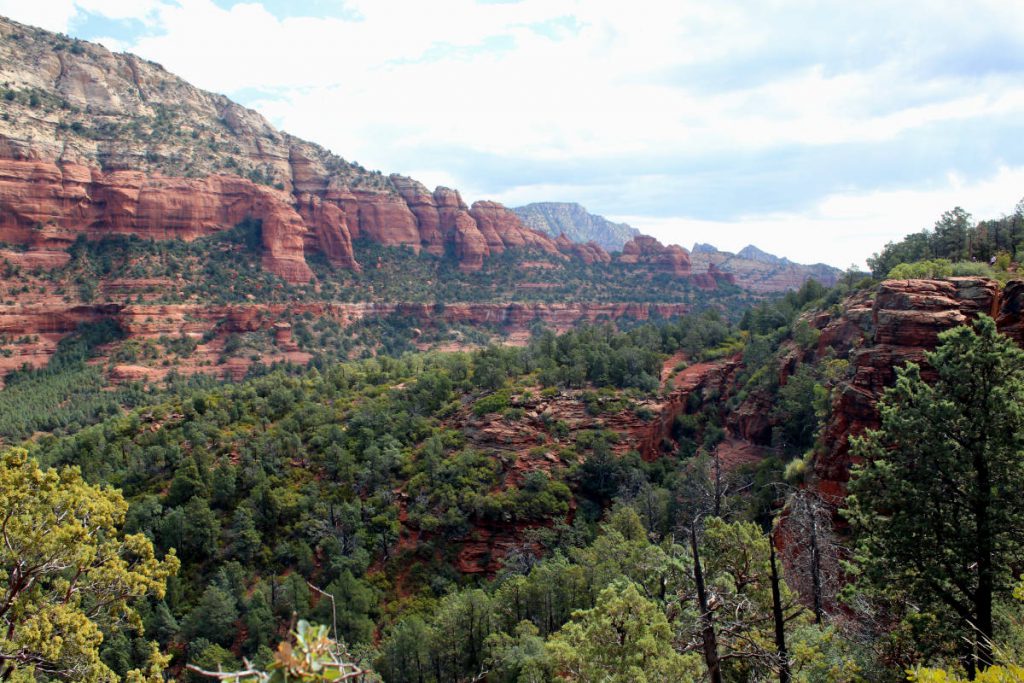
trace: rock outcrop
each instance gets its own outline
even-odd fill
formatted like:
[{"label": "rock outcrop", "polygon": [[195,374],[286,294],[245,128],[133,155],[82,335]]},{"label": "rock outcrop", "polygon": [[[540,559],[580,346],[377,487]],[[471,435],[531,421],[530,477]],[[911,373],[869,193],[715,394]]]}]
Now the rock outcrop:
[{"label": "rock outcrop", "polygon": [[687,277],[691,274],[690,259],[687,251],[677,245],[664,246],[656,238],[642,235],[634,238],[625,244],[618,258],[620,263],[629,264],[641,264],[649,267],[655,272],[665,273],[678,277]]},{"label": "rock outcrop", "polygon": [[842,273],[839,269],[823,264],[803,265],[766,253],[750,245],[737,254],[721,251],[709,244],[695,244],[690,256],[691,268],[695,271],[706,269],[710,273],[719,273],[732,278],[733,283],[751,291],[763,293],[797,289],[810,278],[826,286],[834,285]]},{"label": "rock outcrop", "polygon": [[825,323],[819,342],[820,354],[830,348],[849,359],[853,369],[853,377],[838,387],[830,418],[825,428],[826,451],[816,457],[814,472],[821,492],[837,500],[843,496],[853,461],[850,451],[850,439],[879,424],[877,403],[885,389],[895,381],[896,369],[908,362],[924,363],[925,352],[935,348],[941,332],[969,322],[981,313],[993,316],[1000,328],[1020,343],[1020,311],[1024,303],[1024,286],[1012,282],[1002,291],[997,282],[982,278],[966,277],[946,280],[891,280],[880,284],[873,301],[863,295],[850,299],[843,314]]},{"label": "rock outcrop", "polygon": [[488,201],[476,201],[470,209],[468,214],[476,221],[479,231],[484,237],[491,254],[498,254],[509,248],[522,248],[538,250],[551,255],[560,254],[553,240],[545,235],[525,227],[516,214],[498,202]]},{"label": "rock outcrop", "polygon": [[[838,506],[844,497],[852,466],[851,439],[879,425],[877,405],[886,388],[894,383],[897,369],[909,362],[921,363],[924,378],[931,376],[924,355],[936,347],[940,333],[970,322],[982,313],[995,318],[999,330],[1024,347],[1024,281],[1011,281],[1002,288],[996,281],[978,277],[959,277],[946,280],[891,280],[881,283],[876,290],[855,292],[834,311],[820,311],[805,317],[805,321],[820,333],[815,347],[802,348],[790,341],[783,347],[776,370],[778,384],[785,384],[801,363],[817,363],[831,358],[849,361],[848,376],[833,387],[831,408],[822,439],[824,447],[815,453],[812,484],[825,499]],[[778,423],[771,394],[761,390],[746,390],[730,381],[729,374],[713,388],[719,401],[728,406],[726,399],[743,397],[739,402],[721,411],[729,437],[758,446],[770,446]]]},{"label": "rock outcrop", "polygon": [[[0,241],[37,250],[58,251],[81,234],[93,238],[112,233],[130,233],[157,239],[191,239],[232,226],[241,216],[263,220],[266,267],[293,282],[307,282],[311,275],[304,254],[318,250],[337,268],[359,270],[351,242],[358,239],[440,255],[454,253],[462,271],[479,271],[488,257],[515,248],[536,250],[552,256],[578,258],[588,263],[609,263],[607,248],[624,248],[620,262],[683,278],[692,271],[687,251],[639,236],[628,226],[611,223],[572,204],[533,204],[520,215],[495,202],[479,201],[468,208],[456,191],[439,187],[433,193],[411,178],[371,172],[316,145],[274,129],[262,116],[222,96],[197,89],[152,62],[0,18],[0,80],[7,88],[0,127]],[[768,292],[801,284],[802,267],[784,263],[767,276],[759,271],[750,275],[716,263],[742,283]],[[701,265],[693,283],[706,288],[727,280]],[[555,241],[564,231],[577,242],[571,246]],[[604,246],[582,239],[587,235],[606,242]]]},{"label": "rock outcrop", "polygon": [[81,234],[94,238],[113,233],[129,233],[156,239],[191,239],[230,227],[246,217],[263,220],[264,265],[291,282],[306,282],[312,274],[304,259],[306,249],[322,252],[336,268],[358,269],[351,242],[361,238],[387,246],[406,246],[441,256],[451,246],[464,271],[480,270],[486,257],[517,247],[561,255],[551,237],[526,227],[514,213],[494,202],[478,202],[469,210],[455,192],[440,188],[432,194],[414,180],[368,171],[317,146],[274,129],[262,116],[225,98],[194,87],[151,62],[0,18],[0,79],[13,95],[2,103],[5,115],[0,122],[0,241],[36,249],[61,249]]},{"label": "rock outcrop", "polygon": [[362,270],[355,258],[352,243],[352,238],[344,211],[335,203],[325,201],[315,195],[303,194],[298,197],[296,204],[299,214],[310,229],[306,234],[306,245],[324,254],[330,263],[339,267],[358,271]]},{"label": "rock outcrop", "polygon": [[573,242],[563,233],[556,238],[555,243],[558,250],[562,253],[579,259],[588,265],[596,263],[607,264],[611,262],[611,256],[598,244],[592,241],[584,243]]},{"label": "rock outcrop", "polygon": [[304,259],[303,241],[307,226],[283,193],[234,176],[212,176],[202,179],[171,178],[134,171],[104,172],[72,163],[23,159],[0,159],[0,241],[48,251],[67,247],[80,234],[92,239],[112,234],[133,234],[144,238],[193,240],[249,219],[261,220],[264,267],[292,282],[307,281],[312,275]]},{"label": "rock outcrop", "polygon": [[[183,362],[172,367],[180,374],[200,372],[243,377],[252,359],[235,358],[231,367],[220,365],[219,352],[227,335],[267,330],[272,333],[277,348],[283,355],[262,359],[267,363],[282,361],[306,362],[311,355],[300,350],[288,321],[292,316],[308,316],[333,320],[343,327],[369,319],[399,316],[424,328],[443,324],[482,327],[501,331],[508,339],[527,338],[532,325],[538,321],[555,330],[564,331],[580,323],[624,319],[642,321],[652,318],[667,319],[687,314],[688,306],[681,304],[614,303],[604,304],[460,303],[439,307],[432,304],[314,303],[258,303],[215,305],[193,304],[121,304],[69,305],[58,299],[51,299],[30,303],[0,304],[0,339],[8,340],[10,355],[0,356],[0,378],[25,364],[39,368],[47,363],[60,339],[81,324],[113,319],[130,339],[140,340],[184,337],[209,340],[204,348],[206,364]],[[172,366],[157,368],[155,378],[162,378]]]},{"label": "rock outcrop", "polygon": [[[307,191],[291,194],[232,175],[212,175],[201,179],[164,176],[160,174],[125,170],[108,172],[59,159],[23,158],[0,158],[0,241],[35,249],[54,250],[65,248],[80,234],[94,240],[108,234],[133,234],[144,238],[192,240],[232,226],[247,218],[263,221],[264,262],[267,268],[291,282],[306,282],[312,275],[304,259],[306,247],[323,253],[335,266],[359,270],[352,247],[353,238],[364,238],[386,246],[405,246],[439,255],[451,244],[464,270],[480,270],[484,258],[511,248],[535,249],[551,255],[562,255],[553,239],[524,227],[515,215],[497,202],[478,202],[468,210],[456,191],[440,188],[432,194],[413,180],[401,178],[396,195],[327,188],[317,195]],[[580,249],[592,262],[605,258],[589,244]],[[303,188],[317,189],[306,173]]]}]

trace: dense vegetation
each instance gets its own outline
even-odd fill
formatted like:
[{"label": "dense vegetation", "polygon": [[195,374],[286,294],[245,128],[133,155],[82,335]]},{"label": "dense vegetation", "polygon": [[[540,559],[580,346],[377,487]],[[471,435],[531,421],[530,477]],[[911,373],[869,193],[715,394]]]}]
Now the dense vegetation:
[{"label": "dense vegetation", "polygon": [[[750,295],[731,285],[721,283],[721,291],[707,292],[668,274],[651,274],[635,267],[615,263],[587,265],[576,259],[562,259],[548,254],[513,250],[487,259],[481,272],[462,273],[453,254],[439,257],[402,247],[384,247],[364,239],[354,242],[356,259],[364,266],[361,273],[333,267],[319,254],[308,255],[316,277],[314,283],[291,285],[261,267],[261,224],[249,219],[231,229],[193,241],[144,239],[133,235],[110,235],[98,240],[78,239],[70,248],[72,260],[66,267],[28,272],[34,278],[55,286],[69,299],[123,301],[124,293],[105,284],[111,280],[138,279],[154,281],[130,295],[136,300],[170,303],[198,300],[207,303],[241,302],[257,296],[261,302],[306,301],[378,301],[423,303],[470,302],[528,302],[561,303],[567,301],[608,302],[676,302],[698,304],[713,300],[748,301]],[[19,274],[8,266],[8,277]]]},{"label": "dense vegetation", "polygon": [[[970,214],[958,207],[944,213],[931,229],[911,234],[900,241],[888,243],[881,252],[868,259],[868,264],[875,277],[887,277],[898,265],[926,261],[944,260],[948,263],[928,266],[924,271],[907,273],[919,277],[951,275],[991,274],[983,270],[979,271],[976,265],[993,263],[998,269],[1005,271],[1011,262],[1019,262],[1024,251],[1024,199],[1009,216],[974,223]],[[948,272],[930,273],[937,267],[942,269],[949,268]],[[965,264],[955,268],[953,264]],[[972,267],[968,263],[976,264]]]},{"label": "dense vegetation", "polygon": [[[164,666],[190,681],[218,668],[248,671],[247,680],[269,680],[292,661],[272,646],[288,637],[313,678],[343,666],[331,638],[345,643],[344,666],[388,681],[709,680],[856,681],[943,680],[942,676],[1014,676],[993,664],[1013,664],[1024,632],[1014,591],[1024,564],[1019,538],[1021,406],[1024,402],[1021,354],[987,322],[948,333],[928,360],[940,381],[925,384],[911,365],[883,401],[882,424],[856,447],[868,464],[855,471],[847,511],[836,511],[806,487],[834,394],[850,376],[849,362],[820,347],[815,318],[840,313],[845,296],[872,283],[851,277],[830,290],[811,281],[799,290],[748,309],[733,323],[712,309],[684,319],[631,326],[588,325],[558,336],[538,325],[525,347],[488,346],[473,353],[411,353],[413,334],[401,320],[363,325],[379,356],[347,361],[352,333],[324,319],[293,316],[293,334],[300,345],[325,349],[306,366],[257,367],[241,384],[172,378],[165,386],[101,391],[102,371],[90,359],[120,336],[110,325],[87,326],[64,340],[49,367],[10,376],[1,434],[10,442],[33,437],[6,455],[5,473],[32,472],[33,459],[82,491],[99,484],[117,488],[128,504],[112,520],[137,553],[175,554],[180,570],[161,569],[167,590],[141,584],[122,604],[138,617],[138,632],[105,618],[91,621],[103,635],[74,652],[94,671],[157,681]],[[677,375],[699,361],[729,368],[728,383],[695,389],[651,459],[624,448],[620,424],[645,425]],[[731,410],[762,409],[773,427],[758,461],[739,466],[721,459]],[[265,343],[241,334],[227,354]],[[149,351],[121,344],[114,353],[129,358]],[[836,536],[833,522],[846,517],[850,536]],[[775,541],[785,540],[786,567],[776,555]],[[188,355],[185,339],[163,342]],[[528,434],[526,446],[501,441]],[[772,535],[782,515],[787,531]],[[0,590],[12,590],[7,569]]]},{"label": "dense vegetation", "polygon": [[144,398],[144,392],[137,386],[124,387],[116,391],[106,391],[107,380],[102,368],[87,363],[98,346],[119,339],[123,334],[112,322],[82,326],[78,331],[62,339],[46,368],[35,370],[26,368],[9,374],[5,379],[6,386],[0,393],[0,443],[21,440],[36,432],[58,434],[72,432],[105,417],[119,413],[124,406],[138,405]]},{"label": "dense vegetation", "polygon": [[[29,444],[33,455],[49,465],[76,464],[88,480],[118,486],[131,501],[126,531],[145,534],[161,553],[175,547],[184,565],[162,601],[138,607],[152,639],[171,649],[187,644],[190,659],[210,663],[233,645],[249,656],[273,641],[291,613],[326,621],[326,605],[306,583],[307,578],[338,597],[338,629],[348,643],[368,644],[380,614],[381,597],[397,598],[395,583],[438,597],[463,580],[453,571],[450,539],[465,538],[475,525],[497,522],[531,525],[566,518],[575,472],[553,477],[538,471],[519,482],[489,454],[474,450],[448,420],[465,403],[475,410],[494,397],[520,394],[537,382],[556,388],[590,386],[645,392],[657,387],[662,349],[719,343],[728,333],[727,326],[708,313],[708,317],[619,332],[608,326],[587,328],[559,337],[543,331],[524,349],[493,347],[473,355],[443,354],[386,357],[303,372],[279,370],[237,386],[172,385],[139,408],[60,438],[48,434]],[[108,339],[110,330],[87,329],[68,340],[51,369],[17,375],[8,391],[49,393],[43,380],[80,370],[91,346]],[[133,652],[149,651],[112,632],[104,646],[104,661],[120,675],[136,664]],[[568,435],[554,422],[550,430],[584,457],[608,458],[607,434]],[[395,554],[401,514],[428,538],[415,548]],[[50,403],[29,401],[10,411],[28,425],[52,415]],[[406,577],[398,574],[411,560],[418,569]],[[97,414],[78,418],[83,424],[103,418]],[[238,623],[245,624],[245,637],[239,642]],[[23,436],[25,430],[11,429],[10,437]]]},{"label": "dense vegetation", "polygon": [[[87,480],[118,486],[130,501],[125,530],[146,536],[159,553],[175,548],[183,566],[162,600],[139,603],[146,636],[110,631],[102,649],[104,663],[120,675],[148,661],[147,639],[202,666],[235,665],[240,654],[269,662],[268,646],[281,636],[291,613],[326,623],[335,616],[316,589],[335,595],[338,635],[362,653],[373,644],[373,634],[402,615],[432,610],[469,579],[455,571],[459,545],[482,526],[513,523],[526,531],[523,550],[510,555],[526,573],[534,555],[577,557],[591,543],[605,510],[627,495],[646,495],[660,511],[642,519],[660,534],[669,533],[679,493],[700,483],[710,463],[695,451],[652,464],[610,454],[618,434],[606,429],[571,432],[558,419],[549,422],[549,439],[571,466],[518,476],[492,454],[474,449],[459,426],[467,415],[500,415],[513,423],[523,411],[515,406],[528,394],[568,392],[595,416],[635,410],[635,400],[657,393],[664,354],[683,350],[695,358],[737,353],[752,332],[733,329],[711,310],[704,315],[617,331],[609,325],[586,327],[558,336],[539,328],[526,348],[490,347],[474,354],[413,354],[303,370],[282,368],[234,386],[173,382],[159,393],[144,394],[146,405],[104,420],[101,413],[79,416],[70,436],[46,435],[28,443],[32,455],[47,465],[80,467]],[[117,335],[103,326],[70,337],[50,369],[16,375],[9,390],[29,390],[47,378],[82,370],[92,348]],[[752,324],[781,340],[795,315],[825,292],[813,285],[751,315]],[[722,437],[717,411],[708,409],[679,428],[708,448]],[[27,401],[12,412],[28,425],[52,415],[52,404]],[[765,500],[745,498],[733,506],[745,519],[767,520]],[[575,608],[598,603],[574,602],[549,622],[544,634],[556,631]],[[754,480],[781,469],[781,463],[737,476]],[[412,528],[420,541],[410,548],[397,542]],[[595,599],[607,586],[588,583],[587,592]],[[11,427],[9,439],[29,432]]]}]

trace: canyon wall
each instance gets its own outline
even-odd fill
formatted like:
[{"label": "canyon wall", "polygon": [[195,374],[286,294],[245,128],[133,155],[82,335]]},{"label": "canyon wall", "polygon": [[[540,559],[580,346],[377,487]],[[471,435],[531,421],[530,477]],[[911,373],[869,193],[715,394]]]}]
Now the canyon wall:
[{"label": "canyon wall", "polygon": [[358,269],[351,240],[362,238],[387,246],[405,246],[439,255],[451,248],[464,271],[480,270],[486,257],[515,247],[536,249],[552,255],[576,255],[577,249],[562,248],[546,235],[526,227],[515,213],[494,202],[480,201],[467,208],[456,192],[440,187],[432,193],[412,179],[369,171],[316,145],[274,129],[261,115],[218,95],[200,90],[151,62],[0,18],[0,80],[11,93],[0,105],[0,242],[32,249],[62,249],[80,234],[92,238],[124,232],[154,239],[194,239],[250,218],[262,220],[266,268],[292,282],[307,282],[312,274],[304,259],[306,249],[321,251],[336,267]]},{"label": "canyon wall", "polygon": [[[968,323],[982,313],[995,318],[999,330],[1024,347],[1024,281],[1012,281],[1001,288],[998,282],[981,277],[958,277],[945,280],[887,280],[874,289],[857,292],[833,310],[816,312],[805,320],[821,333],[814,348],[802,349],[791,342],[784,348],[776,374],[783,385],[801,363],[817,363],[833,358],[849,362],[848,375],[832,387],[832,402],[820,447],[815,453],[812,482],[822,496],[837,505],[844,497],[854,459],[851,453],[851,438],[879,425],[877,405],[885,389],[895,382],[896,370],[908,362],[921,364],[924,378],[930,377],[924,354],[936,347],[941,332]],[[777,426],[770,395],[751,390],[740,404],[723,415],[730,435],[753,444],[765,446],[771,443],[773,429]],[[734,386],[723,389],[726,398],[741,388]]]},{"label": "canyon wall", "polygon": [[[117,233],[160,239],[194,239],[249,218],[262,221],[265,268],[293,283],[308,282],[312,274],[305,260],[306,251],[319,251],[337,268],[358,270],[352,240],[364,239],[386,246],[403,246],[437,255],[453,253],[463,271],[479,271],[488,257],[515,248],[536,250],[561,259],[577,258],[588,264],[610,262],[609,252],[595,242],[575,243],[528,227],[516,213],[493,201],[478,201],[467,207],[457,191],[440,187],[431,192],[412,178],[370,171],[319,146],[273,128],[263,116],[224,97],[192,86],[153,62],[0,18],[0,81],[5,88],[0,125],[0,242],[32,250],[60,250],[81,234],[91,239]],[[624,246],[620,262],[652,273],[692,279],[701,288],[713,288],[731,276],[703,267],[693,274],[687,250],[677,246],[663,246],[652,238],[638,236]]]},{"label": "canyon wall", "polygon": [[259,359],[266,364],[282,361],[305,363],[312,355],[301,351],[291,337],[289,319],[307,314],[313,318],[328,318],[345,327],[364,320],[397,316],[424,329],[441,324],[487,327],[512,340],[528,338],[531,326],[538,321],[561,332],[581,323],[628,319],[672,318],[686,314],[688,307],[683,304],[646,304],[642,303],[570,304],[513,303],[509,304],[465,303],[444,305],[395,303],[318,303],[201,305],[197,304],[129,304],[69,305],[59,301],[42,301],[30,304],[0,304],[0,337],[10,341],[10,355],[0,357],[0,378],[25,364],[40,368],[48,362],[61,338],[84,323],[93,323],[108,319],[116,321],[131,340],[185,337],[205,340],[196,359],[181,359],[174,365],[145,371],[116,369],[114,380],[160,380],[171,368],[182,374],[200,372],[242,378],[253,359],[235,358],[225,365],[218,359],[227,335],[265,330],[273,332],[278,353]]},{"label": "canyon wall", "polygon": [[853,376],[836,388],[830,418],[825,427],[824,450],[815,457],[814,472],[817,488],[828,498],[839,501],[844,495],[854,460],[850,451],[851,438],[879,425],[877,403],[885,389],[894,383],[897,368],[909,362],[921,363],[924,379],[930,377],[924,353],[936,348],[940,332],[968,323],[982,313],[995,318],[999,330],[1023,345],[1021,308],[1024,303],[1024,282],[1014,280],[1001,289],[997,282],[983,278],[963,277],[946,280],[896,280],[883,282],[873,296],[862,294],[850,301],[841,315],[829,319],[821,318],[820,355],[832,348],[849,358]]}]

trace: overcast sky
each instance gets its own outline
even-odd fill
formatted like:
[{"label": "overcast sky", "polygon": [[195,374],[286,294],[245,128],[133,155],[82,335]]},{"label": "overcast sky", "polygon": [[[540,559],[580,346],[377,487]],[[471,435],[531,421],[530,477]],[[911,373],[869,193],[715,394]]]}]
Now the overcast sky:
[{"label": "overcast sky", "polygon": [[749,243],[802,262],[823,261],[842,267],[862,261],[887,241],[930,226],[943,211],[959,204],[981,219],[1009,213],[1024,194],[1024,3],[1020,0],[786,1],[412,0],[0,0],[0,14],[154,59],[197,86],[220,92],[263,113],[276,125],[369,167],[459,188],[468,201],[490,197],[512,206],[535,201],[572,201],[664,240],[690,247],[697,240],[735,251]]}]

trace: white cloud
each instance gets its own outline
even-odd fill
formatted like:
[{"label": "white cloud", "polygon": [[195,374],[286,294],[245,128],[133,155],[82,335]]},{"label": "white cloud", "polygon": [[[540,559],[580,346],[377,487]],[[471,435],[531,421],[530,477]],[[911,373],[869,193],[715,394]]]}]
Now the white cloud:
[{"label": "white cloud", "polygon": [[[135,48],[206,86],[226,92],[248,86],[286,88],[288,97],[266,109],[287,128],[330,145],[373,166],[386,167],[403,152],[426,144],[468,147],[483,153],[547,159],[605,159],[625,155],[741,151],[793,145],[888,141],[909,130],[931,124],[1000,113],[1024,113],[1024,101],[1017,74],[980,83],[952,80],[922,83],[900,52],[872,68],[835,73],[815,65],[736,92],[701,92],[644,77],[652,69],[704,62],[758,32],[736,8],[697,11],[690,5],[556,2],[480,5],[464,0],[430,3],[363,2],[356,5],[364,18],[357,22],[334,19],[277,19],[256,5],[235,5],[229,12],[202,0],[188,0],[160,11],[166,35],[142,39]],[[557,19],[572,11],[581,28],[575,36],[552,41],[525,26]],[[880,97],[900,101],[917,92],[931,101],[879,114],[870,112]],[[482,49],[489,37],[513,42],[507,49]],[[431,50],[442,50],[443,56],[425,61]]]},{"label": "white cloud", "polygon": [[[471,0],[438,0],[430,3],[395,0],[353,0],[346,5],[356,18],[276,17],[257,2],[238,2],[226,10],[209,0],[74,0],[79,8],[114,18],[138,17],[160,28],[130,44],[107,42],[156,60],[199,86],[228,93],[254,88],[279,92],[281,99],[259,103],[282,126],[374,167],[390,168],[394,160],[423,145],[468,147],[482,153],[549,159],[608,159],[626,155],[718,153],[778,147],[883,141],[928,124],[1002,113],[1024,114],[1019,73],[980,83],[973,79],[922,80],[912,67],[920,56],[935,53],[926,40],[943,43],[933,24],[970,35],[991,16],[1008,21],[1021,13],[994,2],[982,7],[911,2],[898,11],[887,3],[866,3],[850,20],[915,18],[918,25],[887,45],[891,26],[854,26],[848,41],[865,31],[879,36],[863,50],[887,50],[872,67],[813,63],[736,90],[695,89],[651,75],[678,68],[707,66],[745,54],[751,59],[733,65],[738,72],[793,49],[783,39],[815,41],[843,37],[849,29],[814,23],[842,19],[797,2],[778,4],[778,15],[738,3],[566,0],[525,0],[515,3],[480,4]],[[874,114],[878,100],[906,101],[915,93],[929,101]],[[569,18],[578,29],[555,31],[556,40],[534,27]],[[51,0],[55,15],[65,18],[72,0]]]},{"label": "white cloud", "polygon": [[127,19],[137,19],[149,22],[153,13],[162,3],[158,0],[73,0],[80,10],[100,15],[110,19],[118,20]]},{"label": "white cloud", "polygon": [[160,4],[160,0],[0,0],[0,15],[7,16],[19,22],[62,33],[68,33],[73,21],[83,11],[99,15],[111,19],[137,19],[150,22],[153,12]]},{"label": "white cloud", "polygon": [[52,31],[63,33],[67,32],[70,20],[74,17],[77,12],[74,0],[48,0],[44,2],[28,0],[0,0],[0,15],[6,16],[22,23],[39,27]]}]

